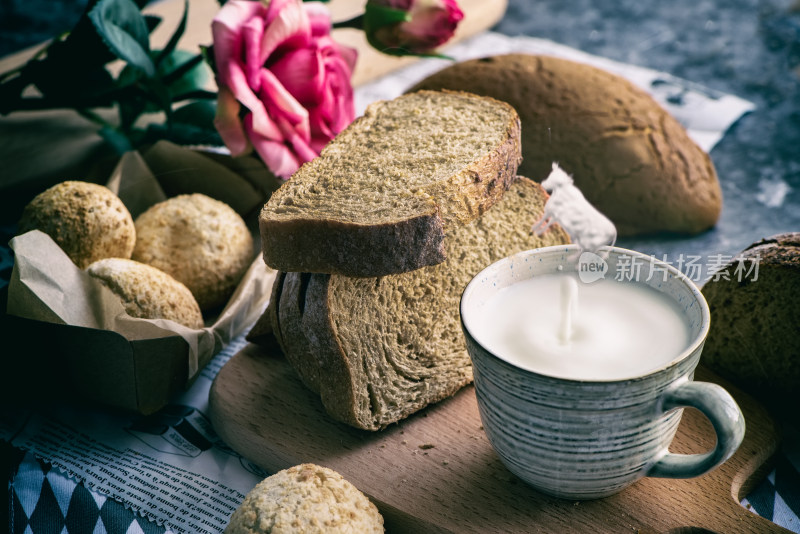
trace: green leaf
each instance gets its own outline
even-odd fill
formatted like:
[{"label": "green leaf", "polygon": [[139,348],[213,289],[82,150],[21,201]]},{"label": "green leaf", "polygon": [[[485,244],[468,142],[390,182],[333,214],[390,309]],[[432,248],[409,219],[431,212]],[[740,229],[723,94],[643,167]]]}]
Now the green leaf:
[{"label": "green leaf", "polygon": [[179,40],[185,31],[186,27],[189,7],[188,0],[184,0],[184,9],[182,17],[175,31],[166,46],[156,58],[156,65],[158,65],[176,49]]},{"label": "green leaf", "polygon": [[213,77],[209,67],[204,63],[202,55],[198,54],[194,55],[184,50],[174,50],[159,67],[159,72],[173,95],[201,89],[207,85]]},{"label": "green leaf", "polygon": [[103,127],[98,132],[99,135],[114,148],[117,153],[121,155],[133,149],[131,142],[124,134],[117,130],[109,127]]},{"label": "green leaf", "polygon": [[412,17],[408,11],[383,6],[368,2],[365,7],[364,16],[364,30],[369,33],[382,27],[410,21]]},{"label": "green leaf", "polygon": [[221,138],[216,130],[203,127],[199,127],[185,123],[173,123],[168,127],[164,125],[156,124],[149,125],[143,141],[148,143],[152,143],[162,139],[166,139],[180,145],[199,145],[224,146]]},{"label": "green leaf", "polygon": [[173,114],[173,122],[176,124],[183,124],[195,126],[199,128],[204,128],[210,131],[216,131],[213,123],[216,113],[216,102],[212,100],[199,100],[179,107]]},{"label": "green leaf", "polygon": [[100,0],[91,11],[89,15],[98,33],[109,48],[117,57],[136,67],[140,68],[149,77],[155,77],[156,69],[149,53],[149,36],[147,24],[138,7],[132,0]]},{"label": "green leaf", "polygon": [[120,128],[124,131],[129,131],[133,128],[136,121],[144,112],[148,102],[141,96],[137,94],[133,94],[118,103],[118,111],[120,119]]}]

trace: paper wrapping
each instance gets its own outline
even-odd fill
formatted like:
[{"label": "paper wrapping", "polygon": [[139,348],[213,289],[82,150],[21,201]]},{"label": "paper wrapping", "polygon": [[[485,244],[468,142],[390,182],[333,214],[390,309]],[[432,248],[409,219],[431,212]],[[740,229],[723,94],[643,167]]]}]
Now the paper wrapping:
[{"label": "paper wrapping", "polygon": [[[253,261],[237,288],[221,311],[214,317],[204,316],[206,326],[198,331],[165,319],[148,320],[129,316],[116,296],[100,282],[76,266],[61,248],[45,233],[35,230],[13,238],[10,243],[15,253],[15,262],[8,290],[7,313],[21,318],[99,330],[112,330],[131,342],[179,336],[187,343],[189,356],[187,382],[228,342],[254,323],[266,307],[276,272],[265,265],[258,251],[253,250]],[[219,158],[208,158],[197,152],[167,143],[159,143],[143,154],[130,152],[121,157],[106,185],[119,196],[134,218],[152,205],[173,195],[200,192],[228,203],[247,220],[254,218],[268,194],[243,177],[221,164]],[[152,160],[159,173],[157,180],[147,159]],[[258,233],[253,224],[249,224],[253,233]],[[261,241],[255,236],[255,245]]]}]

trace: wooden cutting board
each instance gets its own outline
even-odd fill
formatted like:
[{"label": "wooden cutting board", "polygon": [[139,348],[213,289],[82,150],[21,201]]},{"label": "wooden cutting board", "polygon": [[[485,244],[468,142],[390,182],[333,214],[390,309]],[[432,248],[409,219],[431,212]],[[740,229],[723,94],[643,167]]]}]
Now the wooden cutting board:
[{"label": "wooden cutting board", "polygon": [[[553,498],[537,492],[508,472],[492,449],[482,429],[473,388],[467,387],[454,396],[378,433],[355,430],[328,418],[318,397],[305,388],[282,356],[270,353],[251,343],[222,367],[210,391],[210,414],[218,435],[235,450],[271,473],[307,461],[335,469],[372,499],[384,516],[388,533],[487,532],[629,533],[690,532],[744,533],[789,532],[737,504],[767,473],[779,443],[776,424],[758,402],[703,368],[697,370],[696,379],[720,383],[735,397],[745,416],[747,428],[743,443],[735,455],[719,468],[699,478],[685,480],[643,479],[616,496],[598,500],[577,502]],[[711,426],[699,412],[687,408],[671,450],[682,454],[709,450],[715,439]]]}]

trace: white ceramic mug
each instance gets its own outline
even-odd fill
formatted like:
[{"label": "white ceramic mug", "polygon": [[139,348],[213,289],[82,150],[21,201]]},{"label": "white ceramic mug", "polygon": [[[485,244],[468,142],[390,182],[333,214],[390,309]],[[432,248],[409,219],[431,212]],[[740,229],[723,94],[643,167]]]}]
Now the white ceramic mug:
[{"label": "white ceramic mug", "polygon": [[[499,290],[521,280],[542,274],[557,273],[574,264],[577,248],[572,245],[530,250],[496,262],[474,277],[463,293],[460,306],[462,325],[474,370],[475,387],[481,419],[489,441],[507,468],[529,484],[545,493],[571,499],[588,499],[604,497],[618,492],[642,477],[689,478],[699,476],[715,468],[732,455],[741,443],[745,427],[742,413],[730,394],[718,385],[692,380],[709,327],[709,309],[699,289],[676,268],[637,252],[614,247],[605,249],[609,272],[615,272],[620,258],[635,258],[642,266],[637,283],[647,284],[676,301],[689,327],[691,339],[689,347],[669,362],[645,374],[622,379],[580,380],[547,376],[512,364],[483,347],[473,336],[480,306]],[[680,421],[683,407],[695,407],[707,416],[717,435],[716,447],[707,453],[686,455],[670,453],[668,449]]]}]

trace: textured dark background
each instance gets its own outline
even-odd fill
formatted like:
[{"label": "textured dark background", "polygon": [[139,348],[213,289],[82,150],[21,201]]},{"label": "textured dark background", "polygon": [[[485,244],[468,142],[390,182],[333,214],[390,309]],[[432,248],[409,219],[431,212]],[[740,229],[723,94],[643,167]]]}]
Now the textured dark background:
[{"label": "textured dark background", "polygon": [[[800,0],[621,0],[598,2],[591,0],[510,0],[507,14],[494,30],[510,35],[525,35],[546,38],[601,56],[661,70],[715,90],[736,95],[756,103],[757,109],[737,122],[711,153],[724,192],[724,209],[718,228],[699,236],[621,240],[622,245],[655,254],[734,254],[755,240],[780,232],[800,230]],[[85,0],[0,0],[0,56],[34,44],[71,28],[85,4]]]}]

